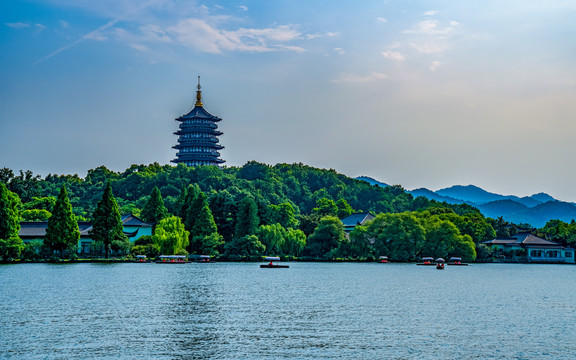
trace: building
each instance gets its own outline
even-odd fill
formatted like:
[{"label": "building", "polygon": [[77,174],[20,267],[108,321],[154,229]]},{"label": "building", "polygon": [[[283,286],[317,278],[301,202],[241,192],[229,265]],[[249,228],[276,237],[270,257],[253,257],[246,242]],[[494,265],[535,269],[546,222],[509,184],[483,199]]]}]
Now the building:
[{"label": "building", "polygon": [[529,233],[523,232],[506,239],[493,239],[482,243],[489,246],[494,249],[499,260],[503,261],[526,262],[553,263],[575,263],[575,259],[574,255],[575,249],[568,247],[563,247],[561,244],[543,239]]},{"label": "building", "polygon": [[[123,231],[124,233],[132,243],[141,236],[148,235],[153,235],[153,224],[151,224],[144,222],[132,214],[128,214],[121,217],[123,225]],[[41,222],[20,222],[21,227],[19,234],[20,238],[26,243],[36,240],[43,240],[46,234],[46,230],[48,223],[46,220]],[[90,254],[90,248],[93,241],[91,234],[92,226],[91,222],[79,221],[78,224],[81,235],[78,244],[78,254],[85,255]]]},{"label": "building", "polygon": [[172,147],[177,150],[176,158],[171,162],[178,163],[183,163],[188,166],[209,165],[214,165],[218,166],[226,161],[219,158],[220,154],[219,151],[225,148],[219,144],[218,136],[224,134],[219,131],[217,123],[222,119],[212,115],[203,108],[201,97],[200,77],[198,77],[197,93],[195,107],[187,114],[175,119],[180,123],[178,132],[173,133],[179,136],[177,145]]},{"label": "building", "polygon": [[375,218],[372,214],[365,212],[367,213],[359,213],[353,214],[341,220],[344,225],[344,230],[346,234],[350,233],[357,225],[362,225],[366,222],[371,220]]}]

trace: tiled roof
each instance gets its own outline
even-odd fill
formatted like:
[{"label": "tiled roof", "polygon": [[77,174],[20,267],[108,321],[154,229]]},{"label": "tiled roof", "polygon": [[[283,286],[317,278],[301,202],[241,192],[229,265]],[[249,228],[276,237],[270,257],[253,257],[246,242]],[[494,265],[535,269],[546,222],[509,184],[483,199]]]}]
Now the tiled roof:
[{"label": "tiled roof", "polygon": [[122,216],[122,222],[124,226],[132,226],[147,227],[151,227],[154,225],[145,222],[138,218],[132,214],[130,214]]},{"label": "tiled roof", "polygon": [[536,246],[557,247],[561,247],[561,244],[543,239],[529,233],[520,233],[518,234],[506,239],[495,239],[483,242],[484,244],[501,245],[513,245]]},{"label": "tiled roof", "polygon": [[188,118],[203,118],[210,119],[213,121],[218,121],[222,120],[218,117],[212,115],[206,111],[203,107],[199,106],[195,106],[188,114],[184,115],[177,119],[178,120]]},{"label": "tiled roof", "polygon": [[367,221],[371,220],[375,217],[369,213],[356,213],[358,214],[353,214],[343,219],[342,222],[343,223],[345,227],[352,227],[360,224],[360,225]]},{"label": "tiled roof", "polygon": [[46,232],[47,225],[47,221],[43,221],[39,222],[21,222],[20,225],[19,238],[41,238],[45,236]]}]

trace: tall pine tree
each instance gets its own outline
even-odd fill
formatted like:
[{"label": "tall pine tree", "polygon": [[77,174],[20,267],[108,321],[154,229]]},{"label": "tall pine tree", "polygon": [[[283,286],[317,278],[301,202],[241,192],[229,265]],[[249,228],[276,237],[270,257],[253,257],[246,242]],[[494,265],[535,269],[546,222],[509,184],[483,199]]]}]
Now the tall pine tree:
[{"label": "tall pine tree", "polygon": [[58,251],[62,257],[65,249],[72,248],[77,245],[80,237],[80,233],[78,225],[70,203],[65,185],[63,185],[61,189],[57,200],[52,210],[52,216],[49,218],[44,243],[52,249]]},{"label": "tall pine tree", "polygon": [[92,236],[94,240],[103,242],[105,251],[105,257],[108,258],[111,247],[112,241],[120,241],[124,242],[129,241],[123,231],[123,226],[117,203],[113,195],[110,182],[108,182],[101,201],[99,201],[96,209],[93,215]]},{"label": "tall pine tree", "polygon": [[248,235],[253,235],[257,232],[259,225],[258,209],[257,205],[255,201],[251,196],[246,196],[240,203],[238,209],[236,225],[235,232],[235,236],[238,238]]},{"label": "tall pine tree", "polygon": [[149,223],[156,223],[168,216],[168,212],[164,204],[162,196],[160,191],[156,185],[153,190],[151,194],[149,199],[145,205],[141,213],[142,220]]}]

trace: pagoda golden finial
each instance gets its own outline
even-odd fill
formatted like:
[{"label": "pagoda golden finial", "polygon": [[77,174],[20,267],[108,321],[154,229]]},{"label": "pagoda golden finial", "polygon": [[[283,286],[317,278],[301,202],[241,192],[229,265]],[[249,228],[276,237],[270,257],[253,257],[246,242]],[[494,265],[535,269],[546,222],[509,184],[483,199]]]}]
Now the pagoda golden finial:
[{"label": "pagoda golden finial", "polygon": [[196,101],[195,106],[199,106],[202,107],[203,105],[201,99],[201,91],[200,80],[200,76],[198,76],[198,81],[197,90]]}]

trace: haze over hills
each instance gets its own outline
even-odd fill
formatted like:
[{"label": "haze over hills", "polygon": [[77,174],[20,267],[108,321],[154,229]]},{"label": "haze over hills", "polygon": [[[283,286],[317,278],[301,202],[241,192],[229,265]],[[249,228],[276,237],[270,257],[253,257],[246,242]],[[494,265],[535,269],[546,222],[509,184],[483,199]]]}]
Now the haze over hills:
[{"label": "haze over hills", "polygon": [[[409,191],[414,197],[423,196],[429,199],[452,204],[458,204],[465,203],[476,207],[486,216],[493,218],[502,217],[506,220],[518,224],[525,223],[539,228],[544,226],[549,220],[558,219],[569,223],[576,218],[576,204],[560,201],[545,193],[540,193],[525,197],[520,197],[512,195],[503,195],[492,193],[473,185],[456,185],[435,191],[424,188],[416,189]],[[389,185],[369,177],[364,176],[356,178],[368,182],[374,185],[385,186]]]}]

